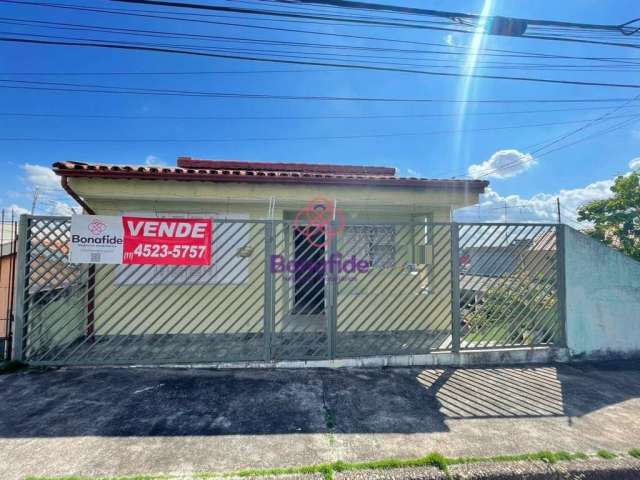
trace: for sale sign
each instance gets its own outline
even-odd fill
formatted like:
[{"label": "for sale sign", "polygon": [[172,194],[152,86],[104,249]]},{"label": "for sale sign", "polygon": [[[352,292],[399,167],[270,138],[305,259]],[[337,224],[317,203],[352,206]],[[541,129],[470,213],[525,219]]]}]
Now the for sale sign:
[{"label": "for sale sign", "polygon": [[190,219],[143,217],[126,217],[122,217],[124,231],[123,264],[164,265],[182,265],[205,266],[211,264],[212,223],[210,219]]},{"label": "for sale sign", "polygon": [[73,215],[71,224],[70,263],[162,265],[207,266],[211,264],[212,236],[212,219],[158,218],[154,217]]}]

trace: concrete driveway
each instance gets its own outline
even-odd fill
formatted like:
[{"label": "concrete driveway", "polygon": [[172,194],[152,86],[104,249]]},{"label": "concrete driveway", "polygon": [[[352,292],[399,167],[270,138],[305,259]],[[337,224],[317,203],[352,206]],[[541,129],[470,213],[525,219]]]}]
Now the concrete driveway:
[{"label": "concrete driveway", "polygon": [[226,471],[248,467],[287,466],[329,462],[415,457],[434,451],[450,456],[525,453],[544,449],[593,452],[601,448],[621,452],[640,445],[640,362],[472,369],[423,369],[419,368],[272,370],[200,370],[127,368],[65,369],[45,371],[26,371],[0,376],[0,479],[20,479],[27,475],[117,475],[165,473],[184,474],[203,471]]}]

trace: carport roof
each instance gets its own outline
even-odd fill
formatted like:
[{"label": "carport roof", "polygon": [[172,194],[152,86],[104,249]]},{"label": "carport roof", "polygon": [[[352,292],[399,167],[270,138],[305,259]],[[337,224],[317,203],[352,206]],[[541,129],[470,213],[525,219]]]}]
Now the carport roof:
[{"label": "carport roof", "polygon": [[424,187],[464,190],[482,193],[488,185],[487,181],[474,180],[432,179],[395,176],[395,169],[390,167],[294,163],[275,163],[215,160],[201,160],[188,157],[179,157],[176,167],[93,164],[70,161],[54,163],[53,168],[56,174],[63,177],[82,177],[116,179],[170,180],[216,182],[263,183],[296,183],[366,186]]}]

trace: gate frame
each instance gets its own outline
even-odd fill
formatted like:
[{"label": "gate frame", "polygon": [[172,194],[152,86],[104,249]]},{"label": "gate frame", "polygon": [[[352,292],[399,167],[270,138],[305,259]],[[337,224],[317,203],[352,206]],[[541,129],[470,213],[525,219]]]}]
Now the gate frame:
[{"label": "gate frame", "polygon": [[25,325],[24,310],[25,302],[27,298],[26,281],[28,274],[29,262],[26,261],[28,234],[30,224],[31,216],[23,214],[20,217],[18,229],[18,246],[16,256],[16,278],[14,286],[15,290],[14,295],[14,306],[15,310],[14,323],[14,333],[12,359],[20,362],[24,360],[23,355],[23,337]]},{"label": "gate frame", "polygon": [[[418,223],[413,219],[407,222],[347,222],[347,225],[404,225],[414,228],[421,225],[433,226],[438,225],[448,225],[450,229],[451,307],[451,353],[459,354],[461,349],[460,274],[460,227],[468,225],[499,226],[512,226],[537,225],[541,227],[553,227],[555,231],[556,256],[555,260],[557,301],[559,332],[558,338],[550,347],[566,348],[566,319],[565,234],[567,226],[562,224],[540,223],[531,224],[525,223],[434,222],[430,220]],[[28,299],[27,281],[30,277],[31,263],[28,258],[32,239],[30,233],[34,221],[59,220],[66,217],[22,214],[19,219],[14,273],[15,277],[13,303],[15,311],[11,359],[24,362],[25,330],[26,323],[25,312],[25,304]],[[290,360],[273,358],[273,339],[275,316],[275,276],[270,270],[270,257],[276,253],[276,228],[278,224],[288,224],[285,220],[268,219],[234,221],[230,223],[261,223],[264,228],[264,348],[263,357],[264,361],[271,364]],[[326,281],[327,294],[327,326],[328,342],[327,357],[318,359],[322,361],[337,359],[336,348],[337,334],[338,290],[336,282],[331,280]],[[332,236],[326,253],[330,255],[337,252],[338,237]],[[522,349],[522,345],[498,347],[500,349]],[[370,357],[380,356],[372,351]],[[332,224],[335,229],[338,223],[334,220]],[[42,365],[47,362],[35,362]]]}]

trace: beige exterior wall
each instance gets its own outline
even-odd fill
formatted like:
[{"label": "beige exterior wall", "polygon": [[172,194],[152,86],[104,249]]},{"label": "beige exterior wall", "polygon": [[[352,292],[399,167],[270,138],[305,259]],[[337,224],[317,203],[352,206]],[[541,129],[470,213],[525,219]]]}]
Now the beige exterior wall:
[{"label": "beige exterior wall", "polygon": [[[274,219],[290,219],[311,199],[318,197],[335,200],[350,222],[401,222],[428,217],[437,222],[449,222],[452,209],[477,202],[479,195],[448,190],[386,187],[336,187],[330,186],[227,184],[197,182],[70,179],[70,184],[98,214],[115,215],[131,212],[214,214],[231,217],[238,214],[246,214],[253,220],[267,218],[270,199],[275,198]],[[251,226],[252,240],[246,245],[251,253],[246,262],[247,276],[242,283],[190,285],[123,285],[116,282],[120,266],[99,266],[97,278],[95,323],[97,335],[129,334],[210,333],[259,332],[263,326],[265,260],[264,253],[264,225],[260,223]],[[406,236],[409,227],[397,227],[396,264],[393,268],[374,269],[355,281],[338,285],[338,331],[362,331],[446,329],[450,327],[446,320],[450,318],[449,255],[450,235],[443,229],[436,241],[425,241],[425,234],[418,228],[413,235]],[[291,282],[276,278],[276,331],[284,329],[291,299]],[[286,253],[287,231],[278,232],[278,253]],[[416,263],[417,274],[409,273],[408,264]],[[231,255],[237,254],[237,250],[229,249]],[[337,250],[344,247],[340,239]],[[309,327],[301,322],[301,328]]]}]

